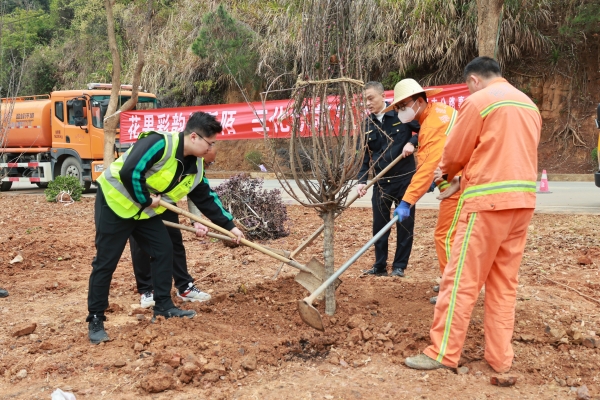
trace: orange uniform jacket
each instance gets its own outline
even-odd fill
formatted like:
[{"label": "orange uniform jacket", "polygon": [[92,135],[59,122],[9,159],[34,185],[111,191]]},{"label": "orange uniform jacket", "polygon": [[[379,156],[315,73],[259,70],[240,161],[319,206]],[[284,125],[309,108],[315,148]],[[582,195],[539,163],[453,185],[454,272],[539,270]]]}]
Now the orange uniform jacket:
[{"label": "orange uniform jacket", "polygon": [[512,86],[503,78],[496,78],[486,88],[471,95],[463,103],[452,133],[448,138],[444,149],[440,168],[449,181],[462,169],[461,185],[462,195],[462,209],[466,212],[488,211],[521,208],[535,208],[537,169],[537,152],[530,149],[537,149],[540,138],[542,121],[538,108],[526,95]]},{"label": "orange uniform jacket", "polygon": [[410,183],[402,200],[413,205],[427,192],[433,181],[433,174],[440,161],[446,140],[446,137],[452,128],[457,118],[457,111],[451,107],[441,103],[431,103],[430,101],[419,119],[421,126],[419,133],[419,148],[417,154],[417,170]]}]

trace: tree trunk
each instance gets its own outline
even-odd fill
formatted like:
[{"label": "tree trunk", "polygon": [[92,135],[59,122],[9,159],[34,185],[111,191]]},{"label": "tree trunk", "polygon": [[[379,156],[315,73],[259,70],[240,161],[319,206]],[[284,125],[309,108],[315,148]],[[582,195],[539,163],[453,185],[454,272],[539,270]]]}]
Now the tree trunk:
[{"label": "tree trunk", "polygon": [[121,61],[116,39],[113,10],[114,0],[105,0],[105,4],[107,19],[107,30],[109,46],[112,58],[112,84],[111,95],[107,109],[104,124],[104,144],[103,163],[104,169],[107,169],[114,160],[114,148],[117,126],[119,121],[115,114],[117,110],[121,80]]},{"label": "tree trunk", "polygon": [[497,59],[497,43],[499,26],[504,0],[477,0],[478,16],[478,50],[479,56],[487,56]]},{"label": "tree trunk", "polygon": [[[335,211],[332,210],[322,215],[324,223],[324,258],[326,275],[325,279],[328,279],[334,272],[334,225]],[[325,313],[330,316],[335,314],[336,307],[335,294],[335,285],[333,284],[326,288],[325,295]]]},{"label": "tree trunk", "polygon": [[149,34],[153,12],[153,0],[148,0],[148,7],[143,28],[140,35],[137,52],[138,60],[135,68],[133,77],[131,98],[121,106],[117,113],[117,108],[119,101],[121,66],[120,56],[117,45],[112,8],[115,0],[105,0],[105,5],[107,13],[107,24],[109,44],[113,62],[111,95],[104,122],[104,147],[103,160],[104,168],[107,169],[114,160],[114,147],[116,138],[117,128],[121,112],[132,110],[137,103],[139,88],[141,81],[141,75],[145,61],[145,47]]}]

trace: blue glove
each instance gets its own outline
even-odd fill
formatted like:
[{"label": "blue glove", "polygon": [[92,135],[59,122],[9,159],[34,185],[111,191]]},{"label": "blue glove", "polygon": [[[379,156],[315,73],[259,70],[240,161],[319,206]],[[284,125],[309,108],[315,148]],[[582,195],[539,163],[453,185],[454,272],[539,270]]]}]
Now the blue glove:
[{"label": "blue glove", "polygon": [[397,208],[394,211],[393,215],[399,217],[399,222],[401,222],[408,218],[410,215],[410,209],[411,205],[405,201],[401,201]]},{"label": "blue glove", "polygon": [[437,186],[437,185],[434,180],[431,185],[427,192],[428,193],[434,192],[434,190]]}]

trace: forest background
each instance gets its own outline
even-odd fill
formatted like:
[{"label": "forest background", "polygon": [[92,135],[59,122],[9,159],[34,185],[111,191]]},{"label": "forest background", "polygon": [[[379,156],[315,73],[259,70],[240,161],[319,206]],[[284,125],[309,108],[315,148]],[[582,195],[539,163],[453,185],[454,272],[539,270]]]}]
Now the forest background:
[{"label": "forest background", "polygon": [[[302,21],[302,0],[257,0],[235,1],[157,0],[154,5],[154,14],[145,53],[146,63],[142,75],[143,89],[157,94],[164,107],[243,102],[242,90],[253,101],[260,100],[260,93],[270,88],[269,100],[288,98],[302,68],[298,42]],[[544,121],[544,131],[539,150],[541,168],[556,173],[589,173],[597,169],[597,133],[593,120],[600,95],[600,4],[598,0],[505,0],[498,32],[498,58],[508,80],[531,97],[541,110]],[[9,86],[11,73],[16,68],[22,69],[19,95],[43,94],[56,90],[85,88],[88,82],[110,82],[113,68],[107,38],[107,22],[104,0],[3,0],[0,5],[0,91],[3,95]],[[463,67],[477,55],[477,9],[476,0],[375,0],[377,12],[364,16],[364,23],[369,25],[372,40],[363,55],[368,80],[380,80],[388,90],[402,78],[411,77],[426,85],[460,83]],[[146,2],[118,0],[113,4],[118,46],[122,56],[122,82],[131,82],[137,58],[136,53]],[[219,148],[229,156],[219,158],[218,167],[227,170],[242,170],[256,167],[264,153],[262,140],[222,142]]]}]

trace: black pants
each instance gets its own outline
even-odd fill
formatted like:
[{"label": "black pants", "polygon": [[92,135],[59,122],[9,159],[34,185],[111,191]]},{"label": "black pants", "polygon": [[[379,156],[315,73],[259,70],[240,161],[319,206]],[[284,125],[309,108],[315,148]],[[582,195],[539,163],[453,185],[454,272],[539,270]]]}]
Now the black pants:
[{"label": "black pants", "polygon": [[[186,254],[180,229],[167,227],[168,234],[173,247],[173,278],[175,282],[175,286],[181,293],[187,289],[189,283],[194,281],[187,269]],[[153,290],[151,266],[152,257],[138,244],[132,235],[129,240],[134,271],[138,292],[143,293],[149,292]],[[179,218],[177,213],[168,210],[159,216],[164,220],[179,224]]]},{"label": "black pants", "polygon": [[[411,180],[403,181],[387,183],[387,182],[374,185],[372,200],[373,216],[373,235],[379,232],[391,219],[392,205],[398,206]],[[397,235],[397,242],[394,260],[392,265],[393,269],[406,269],[412,248],[414,227],[415,211],[416,207],[413,206],[409,217],[402,223],[396,223]],[[388,255],[388,239],[391,231],[387,231],[375,244],[375,262],[374,267],[382,270],[386,268]]]},{"label": "black pants", "polygon": [[151,257],[150,265],[152,272],[152,280],[154,291],[155,309],[166,310],[174,307],[170,294],[172,276],[173,248],[167,230],[161,219],[157,217],[142,220],[124,219],[115,214],[108,205],[104,197],[102,189],[98,187],[95,206],[95,217],[96,233],[95,244],[97,253],[92,263],[92,271],[89,281],[88,302],[89,320],[93,315],[102,316],[109,304],[108,299],[112,277],[129,237],[133,236],[139,244]]}]

